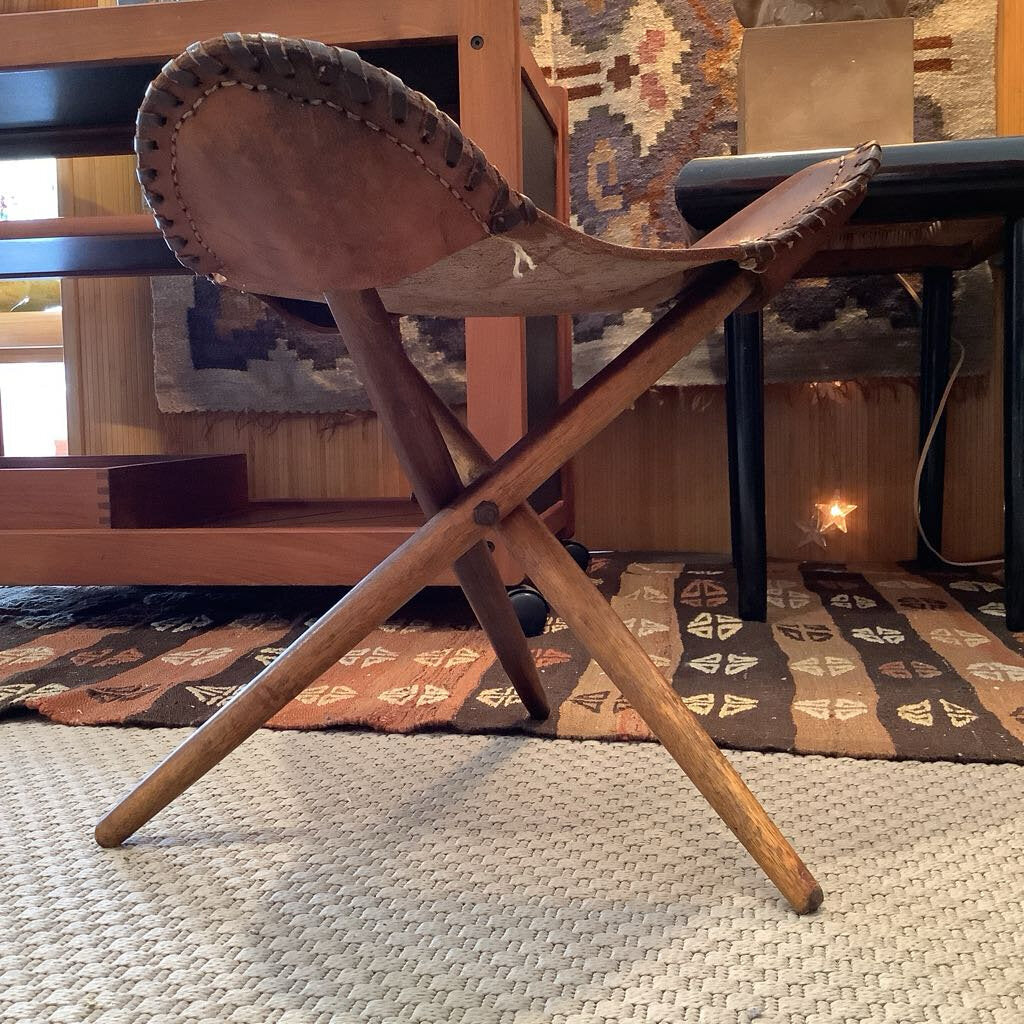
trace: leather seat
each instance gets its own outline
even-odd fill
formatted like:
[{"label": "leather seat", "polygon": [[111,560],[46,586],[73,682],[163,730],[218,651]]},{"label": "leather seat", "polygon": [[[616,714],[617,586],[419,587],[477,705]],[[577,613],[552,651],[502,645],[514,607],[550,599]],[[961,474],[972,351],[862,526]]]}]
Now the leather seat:
[{"label": "leather seat", "polygon": [[879,163],[880,149],[873,143],[799,172],[690,248],[634,248],[611,244],[574,230],[544,213],[511,186],[461,130],[426,97],[347,50],[309,41],[265,35],[230,34],[193,45],[165,67],[148,91],[138,117],[139,177],[169,243],[185,267],[236,289],[284,300],[317,301],[330,289],[377,289],[390,312],[460,317],[621,311],[677,296],[697,269],[730,260],[759,277],[755,300],[763,302],[850,214]]}]

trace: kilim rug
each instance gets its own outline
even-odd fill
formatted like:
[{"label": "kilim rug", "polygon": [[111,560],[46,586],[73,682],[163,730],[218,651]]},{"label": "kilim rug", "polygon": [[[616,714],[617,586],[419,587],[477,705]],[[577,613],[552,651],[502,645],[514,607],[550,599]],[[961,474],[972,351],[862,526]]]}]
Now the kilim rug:
[{"label": "kilim rug", "polygon": [[[692,158],[733,152],[737,140],[736,69],[742,34],[731,0],[522,0],[523,29],[541,65],[568,91],[570,130],[570,192],[574,224],[584,231],[621,244],[648,246],[673,245],[689,241],[674,203],[673,184],[680,167]],[[894,275],[873,275],[855,279],[805,280],[791,283],[770,305],[765,316],[765,376],[768,381],[917,377],[918,311]],[[915,140],[925,141],[995,135],[995,80],[996,0],[911,0],[907,15],[914,18]],[[577,318],[572,372],[579,387],[659,315],[659,311],[639,310],[620,316],[591,315]],[[991,279],[985,266],[958,277],[956,337],[966,346],[965,374],[984,373],[991,363]],[[723,340],[720,330],[681,361],[660,383],[675,386],[720,384],[724,379]]]},{"label": "kilim rug", "polygon": [[[868,757],[1024,762],[1024,635],[1005,630],[1001,582],[988,576],[910,573],[893,567],[828,567],[777,562],[770,567],[768,623],[743,622],[736,617],[734,572],[728,566],[688,563],[679,555],[618,554],[594,558],[590,576],[718,743],[735,748]],[[201,723],[289,644],[339,595],[324,589],[9,588],[0,592],[0,708],[32,710],[61,723],[189,726]],[[648,729],[559,618],[551,616],[544,634],[530,642],[554,711],[546,723],[531,722],[465,605],[455,590],[428,590],[341,660],[271,721],[274,727],[306,729],[354,725],[395,732],[445,728],[465,732],[521,731],[549,737],[647,740]]]},{"label": "kilim rug", "polygon": [[[160,411],[170,413],[205,411],[248,413],[359,413],[371,410],[368,398],[338,335],[308,331],[282,318],[253,296],[216,286],[203,277],[171,276],[152,278],[155,389]],[[465,404],[465,340],[462,322],[432,317],[403,317],[400,322],[403,342],[412,360],[447,404]]]},{"label": "kilim rug", "polygon": [[[742,33],[730,0],[522,0],[522,29],[545,73],[569,91],[570,190],[573,221],[581,230],[624,245],[676,245],[689,241],[673,200],[673,182],[681,165],[692,158],[731,152],[736,144],[736,65]],[[347,355],[334,336],[306,333],[274,316],[257,300],[183,278],[153,279],[156,392],[161,411],[341,412],[369,409]],[[765,321],[765,372],[767,381],[916,377],[919,371],[919,313],[913,300],[893,275],[793,282],[770,304]],[[915,137],[918,142],[995,134],[995,51],[997,0],[912,0],[908,13],[915,19]],[[449,403],[464,402],[465,354],[461,323],[434,318],[403,318],[403,337],[414,359]],[[988,372],[993,339],[991,275],[983,266],[957,276],[954,333],[965,347],[964,376]],[[639,309],[621,316],[580,316],[574,330],[574,380],[579,387],[661,313]],[[725,377],[722,334],[719,330],[684,359],[660,383],[673,386],[721,384]]]}]

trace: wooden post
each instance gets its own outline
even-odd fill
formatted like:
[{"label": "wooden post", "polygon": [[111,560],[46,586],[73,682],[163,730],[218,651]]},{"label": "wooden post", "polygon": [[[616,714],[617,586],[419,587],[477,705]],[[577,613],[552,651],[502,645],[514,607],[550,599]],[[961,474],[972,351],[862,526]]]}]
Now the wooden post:
[{"label": "wooden post", "polygon": [[[484,152],[513,188],[521,188],[523,172],[520,31],[518,1],[508,0],[499,4],[489,0],[460,0],[457,5],[460,100],[460,127]],[[465,323],[467,395],[467,416],[470,429],[496,458],[527,433],[525,321],[520,317],[468,318]]]},{"label": "wooden post", "polygon": [[[399,370],[411,366],[401,340],[397,319],[386,311],[376,291],[338,292],[325,296],[367,393],[425,514],[432,516],[461,493],[462,484],[451,456],[415,381]],[[479,622],[528,712],[535,720],[548,717],[549,708],[531,652],[486,543],[480,541],[454,562],[455,574]]]},{"label": "wooden post", "polygon": [[1007,226],[1004,260],[1005,293],[1004,308],[1004,464],[1006,626],[1009,631],[1024,631],[1024,219],[1011,219]]}]

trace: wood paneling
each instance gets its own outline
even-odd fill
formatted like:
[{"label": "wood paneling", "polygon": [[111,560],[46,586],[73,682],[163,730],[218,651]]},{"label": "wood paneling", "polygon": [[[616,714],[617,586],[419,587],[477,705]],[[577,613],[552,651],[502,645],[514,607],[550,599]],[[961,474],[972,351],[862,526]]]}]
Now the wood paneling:
[{"label": "wood paneling", "polygon": [[[912,491],[917,452],[917,389],[913,383],[877,381],[844,386],[768,385],[765,394],[766,470],[768,552],[772,557],[844,560],[911,558],[915,549]],[[730,551],[724,389],[705,388],[651,392],[596,440],[576,460],[577,534],[592,548]],[[1001,550],[1002,510],[1001,461],[1001,395],[997,364],[991,378],[963,380],[955,386],[948,409],[944,552],[955,558],[985,557]],[[795,520],[808,519],[816,502],[829,500],[836,491],[859,508],[849,516],[849,533],[828,532],[828,550],[798,546],[801,535]]]}]

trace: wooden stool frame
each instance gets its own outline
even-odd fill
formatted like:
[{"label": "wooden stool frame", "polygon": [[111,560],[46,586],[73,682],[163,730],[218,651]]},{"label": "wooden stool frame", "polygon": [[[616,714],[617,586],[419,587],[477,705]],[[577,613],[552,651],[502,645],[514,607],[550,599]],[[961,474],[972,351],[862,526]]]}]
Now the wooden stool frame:
[{"label": "wooden stool frame", "polygon": [[370,395],[426,510],[435,512],[425,525],[322,617],[309,630],[171,754],[98,824],[95,838],[105,848],[119,845],[246,739],[448,565],[455,564],[468,595],[530,713],[543,715],[546,709],[523,636],[504,613],[486,545],[489,537],[502,537],[533,580],[795,910],[806,914],[821,905],[822,891],[802,861],[635,638],[525,500],[531,491],[627,408],[717,324],[750,297],[754,284],[752,274],[719,267],[706,271],[666,315],[566,402],[548,425],[531,432],[493,464],[462,424],[447,410],[405,356],[395,322],[374,292],[330,294],[326,297],[348,340]]},{"label": "wooden stool frame", "polygon": [[[800,859],[637,640],[528,503],[530,495],[706,336],[714,324],[739,309],[757,309],[855,210],[882,155],[874,142],[814,165],[689,248],[669,250],[614,246],[572,230],[512,187],[474,144],[430,100],[356,54],[314,41],[261,34],[230,33],[194,44],[163,69],[147,91],[138,119],[139,176],[168,244],[185,267],[222,285],[252,292],[298,316],[295,300],[325,300],[428,521],[152,772],[96,826],[96,839],[103,846],[119,845],[292,700],[442,571],[451,566],[525,707],[537,719],[549,713],[535,664],[501,583],[491,547],[500,539],[797,912],[818,908],[823,893]],[[546,315],[671,301],[668,313],[496,461],[438,398],[410,361],[401,341],[397,312],[469,316]],[[331,195],[335,178],[317,179],[338,151],[348,153],[360,191],[332,204],[328,219],[309,197]],[[255,210],[269,211],[266,228],[273,260],[238,232]],[[407,182],[406,202],[392,213],[394,187]],[[311,263],[307,247],[312,236],[325,243]],[[276,111],[277,129],[267,133],[267,111]],[[252,173],[254,162],[275,168],[273,174]],[[231,177],[244,167],[245,188]],[[266,140],[281,150],[275,164]]]}]

